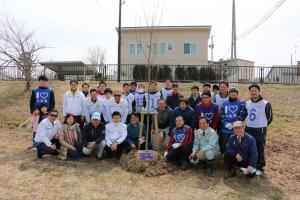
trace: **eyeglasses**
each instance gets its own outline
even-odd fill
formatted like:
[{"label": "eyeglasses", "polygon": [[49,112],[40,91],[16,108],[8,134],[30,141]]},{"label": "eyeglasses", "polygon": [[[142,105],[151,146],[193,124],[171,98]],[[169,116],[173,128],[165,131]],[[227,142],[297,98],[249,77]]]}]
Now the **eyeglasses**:
[{"label": "eyeglasses", "polygon": [[114,97],[121,97],[121,95],[114,95]]},{"label": "eyeglasses", "polygon": [[51,117],[56,117],[58,116],[54,114],[50,114]]}]

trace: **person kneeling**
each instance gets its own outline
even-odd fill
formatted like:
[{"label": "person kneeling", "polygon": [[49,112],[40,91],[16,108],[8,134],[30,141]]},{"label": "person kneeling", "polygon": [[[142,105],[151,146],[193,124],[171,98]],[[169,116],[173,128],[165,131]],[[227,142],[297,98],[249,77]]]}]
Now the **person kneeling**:
[{"label": "person kneeling", "polygon": [[107,144],[106,149],[107,156],[110,158],[114,156],[118,159],[120,158],[125,148],[125,140],[127,136],[127,127],[125,124],[121,123],[121,115],[119,112],[115,111],[112,115],[112,122],[106,124],[106,134],[105,139]]},{"label": "person kneeling", "polygon": [[58,158],[62,160],[66,160],[68,156],[68,158],[80,159],[81,157],[82,144],[81,143],[81,132],[79,126],[75,121],[74,115],[70,114],[67,114],[65,118],[64,124],[62,126],[59,136],[59,141],[61,145]]},{"label": "person kneeling", "polygon": [[97,158],[102,159],[103,153],[104,150],[106,145],[105,138],[105,127],[103,123],[101,121],[101,117],[100,113],[96,112],[94,112],[91,118],[91,122],[84,127],[83,132],[83,137],[82,141],[83,147],[82,151],[85,156],[88,156],[92,154],[92,153],[96,153]]},{"label": "person kneeling", "polygon": [[61,125],[58,119],[57,120],[58,112],[55,110],[53,110],[49,112],[48,117],[39,123],[36,134],[34,140],[34,145],[37,149],[37,159],[41,159],[45,154],[55,155],[59,155],[58,154],[57,148],[58,150],[60,145],[58,140],[59,134],[59,132]]},{"label": "person kneeling", "polygon": [[[145,126],[141,123],[139,121],[139,114],[137,113],[132,113],[130,122],[131,121],[127,126],[126,148],[126,151],[124,152],[128,153],[132,150],[137,150],[139,145],[140,145],[140,149],[144,150],[145,148],[145,140],[146,130]],[[143,137],[139,138],[140,130],[142,127],[142,136]]]},{"label": "person kneeling", "polygon": [[235,166],[239,167],[247,177],[252,178],[256,175],[256,171],[255,167],[257,162],[258,156],[257,148],[255,139],[249,134],[245,132],[245,124],[241,121],[237,121],[233,123],[234,135],[231,136],[227,144],[227,148],[225,153],[224,158],[225,165],[228,171],[227,177],[231,177],[235,176],[236,172]]},{"label": "person kneeling", "polygon": [[206,175],[211,176],[213,173],[213,162],[216,157],[220,156],[220,149],[218,141],[218,135],[215,131],[215,130],[210,127],[209,126],[209,121],[206,117],[201,117],[199,120],[199,129],[194,132],[195,133],[195,137],[194,142],[192,153],[191,153],[189,158],[191,163],[196,164],[201,160],[205,162],[206,166],[204,173]]},{"label": "person kneeling", "polygon": [[176,127],[172,129],[170,141],[168,145],[167,150],[164,155],[164,156],[167,161],[175,162],[180,165],[181,165],[180,168],[185,171],[188,166],[189,162],[189,155],[190,155],[192,151],[193,135],[192,130],[189,126],[185,125],[185,122],[182,116],[177,116],[176,119]]}]

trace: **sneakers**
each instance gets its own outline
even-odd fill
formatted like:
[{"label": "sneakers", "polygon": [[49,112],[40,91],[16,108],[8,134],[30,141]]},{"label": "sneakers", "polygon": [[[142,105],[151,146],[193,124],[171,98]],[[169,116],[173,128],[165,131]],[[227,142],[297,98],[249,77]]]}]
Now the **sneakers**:
[{"label": "sneakers", "polygon": [[263,173],[263,171],[259,170],[257,170],[256,173],[257,176],[261,176]]}]

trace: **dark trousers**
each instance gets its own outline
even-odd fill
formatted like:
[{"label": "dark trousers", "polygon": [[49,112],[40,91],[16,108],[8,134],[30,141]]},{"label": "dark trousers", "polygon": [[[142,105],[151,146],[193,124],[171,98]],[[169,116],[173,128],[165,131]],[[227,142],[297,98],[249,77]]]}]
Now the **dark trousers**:
[{"label": "dark trousers", "polygon": [[[38,158],[42,158],[42,156],[47,154],[52,155],[58,155],[58,151],[56,150],[53,150],[50,146],[49,148],[46,144],[42,143],[36,143],[35,146],[37,149],[37,156]],[[61,148],[60,147],[60,145],[59,140],[54,138],[54,139],[50,141],[52,142],[50,143],[55,144],[56,148],[57,149]]]},{"label": "dark trousers", "polygon": [[77,159],[81,158],[81,153],[83,145],[80,143],[74,145],[76,149],[77,150],[71,150],[69,149],[67,153],[67,157],[74,158],[72,159]]},{"label": "dark trousers", "polygon": [[175,149],[175,148],[170,149],[166,157],[168,161],[175,162],[178,164],[182,164],[183,161],[185,161],[189,162],[189,157],[192,152],[192,145],[184,145]]},{"label": "dark trousers", "polygon": [[105,148],[107,157],[110,158],[115,157],[119,159],[124,151],[126,146],[126,142],[124,140],[122,143],[118,144],[117,149],[116,151],[112,151],[110,147],[106,146]]},{"label": "dark trousers", "polygon": [[264,151],[266,140],[266,138],[267,128],[252,128],[246,127],[246,132],[253,136],[255,138],[256,142],[257,149],[258,155],[257,166],[255,167],[259,170],[262,170],[263,166],[264,168],[266,164],[265,160]]},{"label": "dark trousers", "polygon": [[82,131],[83,131],[84,121],[81,120],[81,115],[77,116],[74,116],[74,119],[76,123],[78,123],[81,130]]},{"label": "dark trousers", "polygon": [[222,142],[221,141],[222,145],[221,147],[220,145],[220,149],[221,153],[225,154],[227,147],[226,147],[230,137],[230,134],[229,136],[225,135],[223,135],[221,136]]},{"label": "dark trousers", "polygon": [[34,145],[34,140],[36,133],[37,132],[33,132],[32,138],[32,142]]},{"label": "dark trousers", "polygon": [[249,163],[243,162],[245,161],[239,162],[238,162],[235,155],[231,155],[230,153],[226,152],[224,155],[224,162],[226,169],[230,171],[230,170],[234,169],[235,166],[242,167],[243,167],[247,168]]}]

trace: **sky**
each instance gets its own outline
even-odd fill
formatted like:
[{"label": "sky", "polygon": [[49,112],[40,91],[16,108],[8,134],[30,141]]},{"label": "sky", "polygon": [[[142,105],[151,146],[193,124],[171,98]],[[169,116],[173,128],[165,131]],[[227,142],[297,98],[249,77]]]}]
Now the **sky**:
[{"label": "sky", "polygon": [[[49,47],[41,52],[40,61],[61,61],[84,60],[88,48],[99,46],[107,51],[107,63],[117,63],[117,33],[115,29],[118,24],[118,0],[0,0],[0,17],[11,15],[28,30],[35,30],[34,38],[41,43]],[[157,20],[156,25],[166,26],[197,25],[212,25],[211,33],[214,37],[214,60],[230,58],[231,25],[232,0],[125,0],[122,10],[122,26],[134,26],[147,25],[145,18],[151,19],[157,9]],[[296,60],[300,60],[300,0],[286,0],[282,5],[271,17],[255,30],[243,38],[237,41],[237,57],[254,61],[256,66],[291,65],[291,54],[293,55],[293,65]],[[236,18],[237,36],[254,25],[280,1],[278,0],[236,0]],[[211,59],[210,50],[207,58]]]}]

